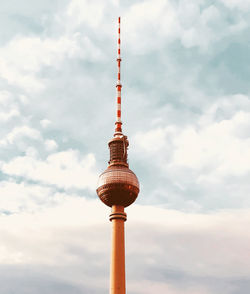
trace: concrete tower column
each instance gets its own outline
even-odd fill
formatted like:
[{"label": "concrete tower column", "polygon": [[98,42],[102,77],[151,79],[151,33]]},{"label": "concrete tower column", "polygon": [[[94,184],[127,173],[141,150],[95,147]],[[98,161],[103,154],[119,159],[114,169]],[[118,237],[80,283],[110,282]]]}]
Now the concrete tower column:
[{"label": "concrete tower column", "polygon": [[112,221],[112,237],[111,260],[110,283],[110,294],[126,294],[125,275],[125,248],[124,227],[124,223],[126,220],[126,214],[124,211],[124,207],[117,205],[112,205],[112,211],[110,217],[110,221]]}]

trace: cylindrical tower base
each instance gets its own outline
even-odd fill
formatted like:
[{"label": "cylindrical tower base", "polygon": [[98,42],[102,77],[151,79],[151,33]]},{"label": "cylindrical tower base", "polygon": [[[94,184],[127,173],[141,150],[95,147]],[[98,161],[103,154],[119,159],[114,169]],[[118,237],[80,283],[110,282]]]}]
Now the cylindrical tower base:
[{"label": "cylindrical tower base", "polygon": [[113,205],[112,210],[110,217],[110,221],[112,221],[112,242],[111,255],[110,288],[110,294],[126,294],[125,275],[125,248],[124,227],[124,223],[126,220],[126,214],[123,206]]}]

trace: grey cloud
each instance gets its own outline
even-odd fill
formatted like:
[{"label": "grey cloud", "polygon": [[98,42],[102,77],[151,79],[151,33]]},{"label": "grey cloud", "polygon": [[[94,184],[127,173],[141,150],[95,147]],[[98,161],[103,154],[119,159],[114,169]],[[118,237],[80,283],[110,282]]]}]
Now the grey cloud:
[{"label": "grey cloud", "polygon": [[21,294],[29,294],[27,293],[38,294],[42,293],[51,294],[57,293],[70,294],[79,294],[85,292],[90,293],[91,289],[87,289],[82,287],[65,282],[62,278],[58,277],[53,277],[53,274],[48,273],[50,269],[43,269],[34,267],[24,266],[0,266],[1,279],[0,277],[1,285],[1,293],[6,294],[16,293],[17,291]]},{"label": "grey cloud", "polygon": [[[145,286],[146,293],[153,294],[157,284],[162,286],[163,290],[172,289],[172,293],[195,293],[218,294],[222,291],[226,294],[236,293],[249,287],[249,267],[247,251],[249,236],[241,226],[248,225],[248,218],[237,219],[237,214],[229,211],[207,216],[183,214],[166,210],[165,213],[172,214],[173,219],[168,223],[166,214],[165,223],[156,220],[155,225],[135,221],[131,209],[128,213],[129,219],[126,225],[126,244],[127,288],[131,293],[139,294]],[[19,264],[7,265],[1,265],[1,275],[0,279],[4,285],[4,294],[15,292],[20,288],[21,293],[51,293],[62,288],[63,293],[78,293],[77,291],[92,293],[104,293],[108,290],[110,245],[110,224],[106,217],[106,223],[88,226],[76,225],[39,228],[31,231],[29,226],[29,238],[22,239],[10,227],[10,232],[1,233],[5,241],[4,245],[9,244],[8,249],[13,257],[15,252],[21,252],[23,260]],[[142,217],[157,217],[152,210],[148,210],[146,215],[141,209]],[[10,283],[11,279],[16,283]]]}]

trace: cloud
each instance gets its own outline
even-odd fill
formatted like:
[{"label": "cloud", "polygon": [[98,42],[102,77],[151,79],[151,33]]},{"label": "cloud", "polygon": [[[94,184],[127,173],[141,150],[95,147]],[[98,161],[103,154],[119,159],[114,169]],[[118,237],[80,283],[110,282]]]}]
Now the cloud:
[{"label": "cloud", "polygon": [[[142,293],[137,280],[147,281],[146,294],[155,293],[155,289],[170,290],[177,294],[184,290],[188,293],[221,293],[223,286],[225,293],[231,293],[232,288],[237,286],[236,282],[248,277],[250,272],[248,252],[248,244],[250,236],[245,229],[250,223],[249,210],[234,210],[220,211],[206,215],[200,214],[182,213],[178,211],[134,204],[128,210],[128,221],[126,225],[127,278],[129,291],[135,293]],[[108,220],[108,209],[98,200],[87,200],[81,197],[57,193],[54,197],[50,194],[51,200],[55,197],[54,202],[41,204],[47,209],[41,209],[30,212],[23,210],[20,214],[0,215],[0,228],[2,239],[0,254],[2,269],[6,268],[7,278],[13,277],[18,267],[23,273],[23,267],[36,269],[39,279],[43,278],[45,272],[52,273],[52,281],[59,279],[81,289],[85,287],[98,291],[100,285],[108,285],[108,279],[110,248],[110,231],[111,225]],[[16,270],[7,271],[10,266]],[[231,287],[225,286],[229,280]],[[29,276],[29,281],[32,282],[33,278]],[[40,192],[46,194],[46,190]],[[28,188],[33,189],[34,185]]]},{"label": "cloud", "polygon": [[[174,39],[179,33],[180,28],[177,19],[176,11],[169,1],[161,0],[155,1],[148,1],[138,2],[129,7],[128,11],[127,11],[122,19],[122,24],[124,31],[123,35],[127,44],[137,53],[144,53],[149,50],[153,48],[160,47],[169,39]],[[154,42],[151,42],[153,38]]]},{"label": "cloud", "polygon": [[[249,110],[250,104],[248,97],[241,95],[237,95],[223,98],[209,107],[200,117],[195,123],[182,127],[174,126],[176,125],[155,128],[143,133],[138,133],[134,138],[137,146],[150,153],[158,151],[161,159],[168,158],[167,164],[174,166],[187,167],[201,172],[206,168],[206,176],[201,174],[201,178],[207,176],[211,173],[216,178],[232,175],[239,176],[243,175],[250,171],[249,166],[250,151],[249,128],[249,120],[250,114]],[[162,156],[163,150],[172,152],[172,157]]]},{"label": "cloud", "polygon": [[28,126],[24,125],[24,126],[15,127],[11,132],[7,134],[5,138],[0,141],[0,145],[5,146],[7,145],[16,143],[18,141],[23,139],[24,138],[28,138],[34,140],[41,140],[42,138],[40,132],[37,130]]},{"label": "cloud", "polygon": [[22,182],[21,183],[17,183],[13,181],[0,181],[0,192],[2,196],[0,199],[0,213],[10,213],[31,212],[36,211],[42,209],[42,206],[46,204],[51,204],[56,203],[57,197],[53,197],[53,193],[56,193],[52,189],[36,185],[33,185]]},{"label": "cloud", "polygon": [[40,123],[43,128],[47,128],[51,123],[51,121],[47,119],[44,119],[40,121]]},{"label": "cloud", "polygon": [[3,112],[0,113],[0,121],[4,121],[4,122],[8,121],[14,117],[16,117],[20,115],[20,113],[17,109],[13,109],[7,113]]},{"label": "cloud", "polygon": [[[231,175],[241,176],[249,172],[250,142],[247,133],[249,122],[249,112],[239,111],[234,114],[230,119],[223,119],[218,122],[213,122],[196,130],[195,127],[188,127],[178,134],[173,142],[174,146],[173,164],[181,165],[195,169],[202,169],[208,167],[212,168],[212,172],[216,178]],[[244,134],[244,128],[246,132]]]},{"label": "cloud", "polygon": [[[16,292],[16,288],[21,287],[21,291],[24,291],[23,286],[27,283],[26,289],[33,289],[34,293],[39,293],[40,289],[38,286],[40,281],[44,280],[45,285],[41,288],[56,289],[61,283],[65,293],[75,293],[73,289],[98,288],[95,284],[96,276],[102,279],[98,269],[99,265],[106,261],[108,262],[108,257],[103,256],[101,262],[95,259],[103,252],[108,249],[108,241],[104,247],[100,239],[101,235],[107,238],[108,234],[107,230],[101,230],[98,234],[93,234],[93,226],[100,223],[101,218],[105,218],[105,211],[100,201],[87,201],[82,197],[60,193],[50,188],[42,188],[36,185],[24,184],[17,184],[12,191],[7,186],[12,184],[5,183],[5,189],[0,192],[8,191],[6,199],[10,198],[22,208],[16,213],[8,215],[3,213],[0,217],[0,230],[3,234],[6,242],[0,246],[0,251],[1,269],[5,271],[5,281],[13,278],[17,275],[17,284],[5,283],[4,293],[8,293],[12,291]],[[53,272],[57,267],[62,274],[54,275]],[[24,274],[28,268],[33,274]],[[12,212],[17,212],[15,208],[11,206]],[[92,270],[95,270],[95,279],[93,279],[93,274]],[[7,208],[7,203],[0,203]],[[83,273],[84,279],[79,278]],[[19,195],[19,198],[13,199]],[[75,241],[72,243],[72,237]]]},{"label": "cloud", "polygon": [[146,131],[136,132],[131,141],[135,147],[133,153],[133,160],[137,165],[138,173],[136,169],[140,182],[143,199],[138,200],[142,203],[153,203],[170,208],[176,208],[186,211],[203,212],[226,208],[241,208],[249,206],[249,189],[250,159],[249,122],[249,97],[244,95],[222,96],[208,106],[199,114],[195,113],[195,117],[190,116],[190,120],[183,124],[178,121],[174,123],[163,119],[150,126]]},{"label": "cloud", "polygon": [[225,6],[231,9],[238,9],[243,11],[244,12],[249,10],[250,6],[250,1],[248,0],[220,0]]},{"label": "cloud", "polygon": [[17,293],[100,293],[108,292],[111,223],[108,222],[109,209],[100,202],[87,200],[95,195],[97,174],[95,160],[104,167],[108,158],[105,133],[112,135],[116,64],[112,56],[116,51],[116,22],[118,13],[122,18],[122,56],[126,62],[122,63],[124,130],[129,137],[131,145],[129,152],[130,164],[140,180],[142,189],[137,204],[129,208],[126,236],[128,290],[133,294],[163,292],[197,294],[248,293],[250,285],[248,249],[249,235],[244,228],[249,227],[249,209],[236,209],[240,207],[249,207],[249,105],[247,28],[249,24],[247,1],[217,1],[210,3],[203,1],[126,1],[64,1],[58,5],[45,0],[38,4],[28,0],[20,5],[11,1],[3,5],[4,13],[1,23],[6,29],[1,32],[0,65],[1,86],[0,99],[1,144],[0,221],[1,242],[0,251],[0,281],[2,294]]},{"label": "cloud", "polygon": [[48,151],[54,151],[58,148],[58,144],[53,140],[49,139],[50,140],[45,140],[45,149]]},{"label": "cloud", "polygon": [[28,155],[15,157],[7,163],[2,162],[2,171],[7,174],[13,176],[19,176],[28,180],[32,180],[66,189],[70,188],[95,190],[97,178],[97,174],[95,170],[95,158],[93,154],[89,154],[84,157],[78,152],[80,151],[70,149],[70,150],[54,153],[50,155],[44,160],[38,159]]},{"label": "cloud", "polygon": [[131,283],[129,283],[129,288],[127,287],[130,291],[134,291],[132,293],[140,294],[144,293],[145,294],[149,294],[158,292],[159,293],[163,293],[182,294],[182,293],[189,294],[208,294],[213,293],[206,289],[206,286],[202,286],[202,285],[194,287],[195,286],[186,285],[184,290],[182,286],[174,285],[174,286],[167,282],[152,281],[146,280],[141,280],[140,282],[136,281],[134,281]]},{"label": "cloud", "polygon": [[97,28],[100,24],[103,18],[103,11],[105,6],[106,6],[104,2],[103,1],[73,0],[71,0],[66,10],[66,15],[70,18],[71,22],[68,23],[72,27],[76,27],[80,25],[81,23],[85,23],[89,25],[90,27]]},{"label": "cloud", "polygon": [[29,92],[41,90],[44,86],[43,81],[36,76],[43,66],[50,66],[57,67],[64,58],[68,57],[72,57],[79,53],[80,51],[76,36],[69,38],[67,36],[63,36],[57,39],[34,37],[18,36],[13,39],[3,47],[0,48],[0,76],[8,81],[9,84],[18,86]]},{"label": "cloud", "polygon": [[166,147],[166,141],[169,134],[171,134],[171,135],[176,132],[176,128],[172,126],[164,128],[158,127],[156,129],[152,129],[146,132],[142,133],[137,133],[134,138],[135,142],[138,147],[143,149],[148,152],[154,154],[162,149]]},{"label": "cloud", "polygon": [[18,106],[15,102],[10,92],[6,91],[7,90],[3,90],[1,91],[0,92],[0,121],[5,123],[16,117],[19,117],[20,115],[19,107]]},{"label": "cloud", "polygon": [[201,51],[206,52],[211,48],[213,44],[219,41],[237,31],[241,31],[247,27],[247,23],[240,17],[235,17],[234,24],[228,20],[226,11],[223,11],[216,2],[209,5],[205,5],[204,1],[196,1],[192,3],[189,1],[183,0],[176,3],[165,0],[159,0],[155,1],[149,0],[135,3],[129,7],[124,16],[124,34],[125,41],[129,45],[132,51],[138,54],[144,54],[154,50],[159,50],[165,48],[165,45],[179,40],[185,48],[199,47]]},{"label": "cloud", "polygon": [[[155,289],[167,290],[171,290],[171,293],[200,293],[231,293],[232,289],[238,289],[237,280],[244,281],[247,277],[250,268],[247,250],[250,236],[244,237],[244,228],[249,221],[247,210],[234,210],[222,211],[210,214],[183,214],[179,212],[144,206],[141,210],[139,206],[133,205],[128,212],[127,235],[127,252],[127,265],[129,260],[133,260],[133,265],[128,265],[128,282],[136,293],[142,293],[137,280],[149,281],[146,293],[155,293]],[[144,264],[143,269],[138,271],[140,262]],[[242,224],[246,221],[245,225]]]}]

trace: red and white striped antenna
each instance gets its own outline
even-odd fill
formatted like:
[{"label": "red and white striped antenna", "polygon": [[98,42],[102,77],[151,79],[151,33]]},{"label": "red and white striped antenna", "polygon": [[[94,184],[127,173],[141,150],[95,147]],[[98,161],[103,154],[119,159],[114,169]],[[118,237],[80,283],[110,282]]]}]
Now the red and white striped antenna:
[{"label": "red and white striped antenna", "polygon": [[121,80],[121,73],[120,69],[121,61],[121,51],[120,44],[121,46],[120,31],[120,27],[121,19],[122,18],[118,17],[118,48],[117,46],[118,52],[117,56],[118,74],[118,78],[116,86],[117,90],[117,101],[116,120],[116,125],[115,132],[114,136],[120,136],[122,135],[122,131],[121,112],[121,87],[122,89]]}]

